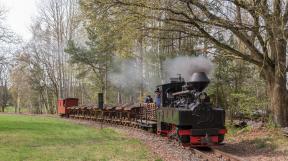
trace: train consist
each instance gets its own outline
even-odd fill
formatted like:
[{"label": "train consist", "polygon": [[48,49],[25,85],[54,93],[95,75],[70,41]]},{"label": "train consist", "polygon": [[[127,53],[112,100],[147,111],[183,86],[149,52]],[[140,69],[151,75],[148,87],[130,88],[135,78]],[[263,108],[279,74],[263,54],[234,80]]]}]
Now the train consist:
[{"label": "train consist", "polygon": [[137,127],[145,129],[163,136],[166,136],[172,139],[176,139],[184,145],[195,146],[210,146],[222,144],[224,136],[227,131],[225,127],[225,111],[220,108],[212,107],[209,97],[203,90],[208,86],[209,80],[204,72],[193,73],[190,81],[185,82],[183,78],[171,78],[171,82],[157,86],[160,92],[161,103],[158,108],[154,103],[130,103],[112,106],[114,105],[101,104],[101,100],[98,105],[93,104],[89,105],[78,105],[78,98],[70,98],[58,100],[58,112],[61,116],[80,119],[88,119],[108,123]]}]

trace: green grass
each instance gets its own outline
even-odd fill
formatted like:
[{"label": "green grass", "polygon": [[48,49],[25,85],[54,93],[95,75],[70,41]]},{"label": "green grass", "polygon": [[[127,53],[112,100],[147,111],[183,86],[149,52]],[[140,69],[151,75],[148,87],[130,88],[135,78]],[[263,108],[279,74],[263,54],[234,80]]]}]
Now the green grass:
[{"label": "green grass", "polygon": [[13,115],[0,115],[0,161],[16,161],[20,160],[39,161],[90,161],[97,160],[102,161],[111,160],[115,161],[120,160],[126,161],[133,160],[154,160],[158,159],[150,153],[145,146],[141,144],[138,140],[128,138],[118,133],[111,129],[96,129],[89,127],[74,124],[57,118],[40,117]]}]

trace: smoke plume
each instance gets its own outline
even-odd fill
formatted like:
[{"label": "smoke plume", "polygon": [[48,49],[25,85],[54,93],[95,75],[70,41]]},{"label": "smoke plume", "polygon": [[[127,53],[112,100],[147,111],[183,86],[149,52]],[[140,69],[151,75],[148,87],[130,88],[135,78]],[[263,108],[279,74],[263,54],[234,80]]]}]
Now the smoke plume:
[{"label": "smoke plume", "polygon": [[135,60],[130,60],[119,62],[115,62],[113,63],[115,64],[117,63],[117,67],[116,71],[110,72],[108,76],[109,81],[114,85],[117,87],[126,88],[132,88],[140,84],[141,83],[140,74],[139,76],[140,70],[138,65],[137,67],[137,64]]},{"label": "smoke plume", "polygon": [[[141,83],[143,83],[143,87],[147,90],[151,92],[155,90],[156,86],[162,84],[162,83],[157,74],[150,76],[147,75],[149,71],[153,71],[153,72],[157,73],[155,66],[151,66],[152,63],[144,65],[143,72],[144,76],[141,76],[141,70],[139,64],[136,60],[132,60],[120,61],[115,59],[113,64],[114,64],[116,70],[109,73],[108,78],[111,83],[117,87],[127,90],[134,91],[140,87]],[[182,56],[184,57],[179,57],[171,59],[167,59],[163,64],[163,74],[166,78],[165,82],[169,82],[169,78],[179,76],[176,74],[181,74],[185,81],[189,81],[193,73],[198,72],[205,72],[207,75],[212,72],[213,68],[213,63],[209,59],[202,56],[194,57]]]},{"label": "smoke plume", "polygon": [[189,81],[193,73],[198,72],[205,72],[207,75],[211,73],[213,69],[213,64],[209,59],[202,56],[194,57],[190,57],[187,56],[183,57],[179,57],[172,59],[166,60],[164,64],[167,75],[168,78],[177,76],[177,74],[181,74],[181,78],[182,77],[186,80],[184,81]]}]

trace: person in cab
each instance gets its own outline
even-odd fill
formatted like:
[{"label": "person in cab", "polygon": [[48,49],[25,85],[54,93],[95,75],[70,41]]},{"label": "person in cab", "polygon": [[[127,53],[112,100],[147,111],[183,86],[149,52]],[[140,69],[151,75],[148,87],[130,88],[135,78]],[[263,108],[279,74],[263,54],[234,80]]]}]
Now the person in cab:
[{"label": "person in cab", "polygon": [[144,101],[144,103],[153,103],[153,98],[149,95],[148,94]]}]

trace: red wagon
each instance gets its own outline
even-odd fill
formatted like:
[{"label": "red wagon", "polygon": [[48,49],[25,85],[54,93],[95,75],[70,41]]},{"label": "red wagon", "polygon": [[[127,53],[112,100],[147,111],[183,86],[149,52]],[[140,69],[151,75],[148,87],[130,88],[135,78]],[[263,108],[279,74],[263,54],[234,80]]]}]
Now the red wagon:
[{"label": "red wagon", "polygon": [[69,112],[68,106],[69,107],[78,106],[78,103],[79,99],[75,98],[67,98],[65,99],[59,99],[58,102],[58,114],[61,116],[68,116]]}]

